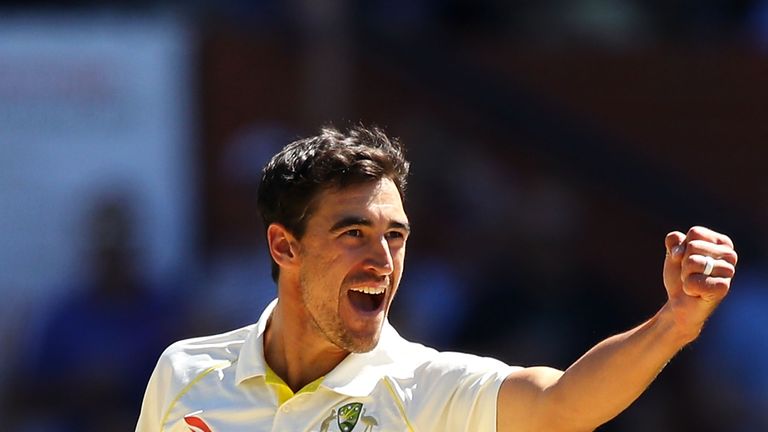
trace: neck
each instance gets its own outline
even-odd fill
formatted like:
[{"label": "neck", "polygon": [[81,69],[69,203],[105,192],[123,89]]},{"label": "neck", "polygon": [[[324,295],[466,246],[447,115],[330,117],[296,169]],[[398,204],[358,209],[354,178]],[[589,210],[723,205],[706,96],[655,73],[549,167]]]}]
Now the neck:
[{"label": "neck", "polygon": [[278,303],[272,313],[271,319],[264,336],[264,350],[266,362],[273,371],[284,380],[293,391],[297,392],[306,385],[327,374],[337,366],[350,353],[329,342],[318,330],[304,308],[280,296]]}]

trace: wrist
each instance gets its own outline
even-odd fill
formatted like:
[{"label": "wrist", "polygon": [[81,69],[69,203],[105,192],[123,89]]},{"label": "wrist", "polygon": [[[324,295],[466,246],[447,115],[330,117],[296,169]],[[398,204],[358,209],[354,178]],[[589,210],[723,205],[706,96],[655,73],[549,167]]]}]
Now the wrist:
[{"label": "wrist", "polygon": [[659,311],[655,318],[659,327],[668,340],[673,344],[677,345],[681,348],[696,339],[699,335],[703,327],[703,323],[695,322],[690,319],[691,317],[685,316],[678,311],[669,300]]}]

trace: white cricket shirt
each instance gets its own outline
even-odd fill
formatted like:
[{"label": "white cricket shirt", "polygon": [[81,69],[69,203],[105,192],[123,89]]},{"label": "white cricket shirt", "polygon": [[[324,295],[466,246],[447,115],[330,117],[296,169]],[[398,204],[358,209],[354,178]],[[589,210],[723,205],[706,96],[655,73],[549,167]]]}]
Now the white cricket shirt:
[{"label": "white cricket shirt", "polygon": [[494,431],[496,427],[496,406],[498,390],[508,374],[517,369],[494,359],[459,353],[441,352],[404,339],[386,321],[377,347],[368,353],[349,355],[330,373],[295,394],[269,369],[264,359],[263,338],[267,321],[276,303],[274,300],[265,310],[257,323],[228,333],[182,341],[173,344],[162,354],[148,384],[136,432],[217,432],[266,431],[299,432],[303,431],[336,432],[435,431]]}]

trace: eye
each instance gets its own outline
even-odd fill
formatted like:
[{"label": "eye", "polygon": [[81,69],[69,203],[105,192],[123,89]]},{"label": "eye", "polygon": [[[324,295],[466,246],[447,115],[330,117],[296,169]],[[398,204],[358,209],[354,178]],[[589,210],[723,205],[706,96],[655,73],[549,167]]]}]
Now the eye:
[{"label": "eye", "polygon": [[404,234],[402,232],[398,231],[391,231],[386,233],[386,238],[390,240],[397,240],[402,239],[404,238]]},{"label": "eye", "polygon": [[353,229],[346,231],[342,234],[345,236],[357,238],[362,237],[362,231],[359,229]]}]

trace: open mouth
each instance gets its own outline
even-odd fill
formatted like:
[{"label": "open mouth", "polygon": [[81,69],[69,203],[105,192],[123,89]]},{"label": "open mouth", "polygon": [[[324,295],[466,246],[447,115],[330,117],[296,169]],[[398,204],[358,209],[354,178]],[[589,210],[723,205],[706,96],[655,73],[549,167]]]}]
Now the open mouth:
[{"label": "open mouth", "polygon": [[385,287],[361,287],[359,288],[352,288],[348,290],[347,294],[351,304],[356,309],[365,312],[373,312],[379,310],[383,304],[385,296]]}]

